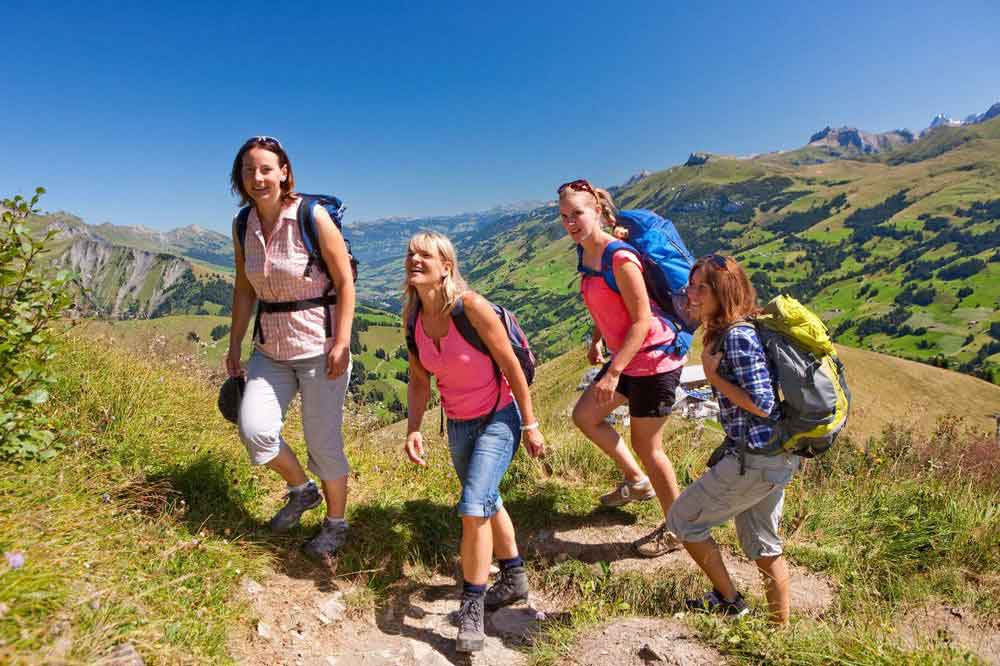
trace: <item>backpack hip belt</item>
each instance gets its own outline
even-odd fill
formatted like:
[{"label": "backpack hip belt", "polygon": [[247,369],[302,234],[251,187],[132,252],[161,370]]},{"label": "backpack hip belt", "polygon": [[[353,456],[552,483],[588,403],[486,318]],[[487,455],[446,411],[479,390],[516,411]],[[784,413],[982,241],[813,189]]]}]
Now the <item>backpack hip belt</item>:
[{"label": "backpack hip belt", "polygon": [[324,322],[325,334],[327,338],[332,337],[332,323],[328,306],[337,304],[337,296],[334,292],[323,296],[301,300],[276,302],[258,301],[253,330],[253,338],[257,339],[262,345],[266,342],[261,324],[261,314],[283,313],[307,310],[319,307],[324,307]]}]

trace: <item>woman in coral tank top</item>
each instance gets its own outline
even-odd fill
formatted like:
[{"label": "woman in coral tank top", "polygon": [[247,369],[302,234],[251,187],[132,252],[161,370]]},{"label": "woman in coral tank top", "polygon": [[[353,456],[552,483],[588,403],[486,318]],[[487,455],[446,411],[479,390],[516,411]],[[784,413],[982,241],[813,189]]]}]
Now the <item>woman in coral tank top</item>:
[{"label": "woman in coral tank top", "polygon": [[[673,341],[674,332],[654,310],[645,287],[641,262],[628,250],[614,252],[611,262],[619,292],[612,289],[600,274],[586,274],[582,277],[580,292],[595,324],[589,356],[592,364],[603,363],[602,340],[613,354],[574,407],[573,420],[580,430],[614,461],[624,478],[613,490],[599,499],[606,506],[620,506],[629,502],[658,498],[665,518],[680,491],[672,464],[662,449],[662,431],[674,402],[674,395],[686,357],[667,353],[661,348]],[[566,232],[582,250],[581,265],[594,273],[599,273],[605,248],[615,239],[601,225],[615,226],[616,210],[610,194],[582,179],[563,184],[558,190],[561,220]],[[635,550],[642,556],[655,557],[680,548],[681,544],[664,524],[634,543]],[[648,475],[644,474],[624,441],[605,419],[615,408],[629,404],[631,443]]]},{"label": "woman in coral tank top", "polygon": [[[484,642],[484,610],[493,610],[528,598],[528,579],[516,543],[513,525],[497,490],[522,437],[530,456],[544,454],[544,440],[536,420],[526,378],[513,350],[505,328],[487,300],[467,288],[459,272],[454,245],[444,236],[434,232],[423,232],[410,239],[406,260],[404,322],[412,322],[409,359],[407,456],[414,464],[425,465],[425,451],[420,428],[430,394],[430,376],[434,374],[448,421],[448,438],[451,457],[462,487],[458,509],[463,526],[460,550],[464,581],[456,647],[461,653],[482,650]],[[460,332],[453,319],[459,306],[490,354],[479,352]],[[495,553],[502,570],[493,585],[486,591],[490,561]]]}]

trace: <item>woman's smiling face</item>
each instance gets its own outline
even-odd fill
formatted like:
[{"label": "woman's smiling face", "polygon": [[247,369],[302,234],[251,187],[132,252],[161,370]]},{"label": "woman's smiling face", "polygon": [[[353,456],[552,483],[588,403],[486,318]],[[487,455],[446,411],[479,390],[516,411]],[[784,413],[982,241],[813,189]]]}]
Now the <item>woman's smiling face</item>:
[{"label": "woman's smiling face", "polygon": [[600,230],[602,216],[594,195],[586,191],[567,190],[560,197],[560,210],[561,222],[568,235],[578,244],[584,239],[594,234]]},{"label": "woman's smiling face", "polygon": [[281,185],[287,178],[287,168],[280,165],[279,155],[262,147],[255,147],[246,152],[243,158],[242,178],[245,190],[256,204],[281,201],[282,193]]}]

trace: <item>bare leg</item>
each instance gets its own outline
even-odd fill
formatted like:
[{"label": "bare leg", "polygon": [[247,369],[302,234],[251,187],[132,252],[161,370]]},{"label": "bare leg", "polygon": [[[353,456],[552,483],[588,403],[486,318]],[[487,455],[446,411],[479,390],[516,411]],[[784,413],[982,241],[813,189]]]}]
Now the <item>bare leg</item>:
[{"label": "bare leg", "polygon": [[695,562],[710,579],[716,591],[729,601],[736,600],[737,592],[722,558],[721,551],[712,537],[704,541],[696,542],[684,542],[684,547]]},{"label": "bare leg", "polygon": [[282,443],[277,456],[267,463],[267,466],[279,473],[289,486],[298,486],[307,482],[308,478],[305,473],[294,452],[286,444]]},{"label": "bare leg", "polygon": [[463,576],[466,582],[476,585],[485,585],[488,579],[493,546],[492,532],[489,519],[476,516],[462,516],[462,524],[463,530],[460,551],[463,572]]},{"label": "bare leg", "polygon": [[348,489],[348,475],[345,475],[337,479],[321,481],[327,505],[327,517],[336,519],[343,518],[345,514]]},{"label": "bare leg", "polygon": [[671,462],[662,448],[662,433],[667,417],[650,417],[638,418],[632,417],[631,422],[631,445],[639,457],[657,494],[665,520],[674,501],[680,494],[675,472]]},{"label": "bare leg", "polygon": [[499,559],[510,559],[518,556],[518,551],[513,524],[505,508],[501,507],[499,510],[489,521],[491,530],[493,547],[493,554]]},{"label": "bare leg", "polygon": [[764,557],[755,561],[761,573],[764,580],[766,597],[768,601],[771,621],[777,625],[787,625],[789,621],[790,607],[789,574],[785,558],[781,555]]},{"label": "bare leg", "polygon": [[602,405],[598,404],[591,386],[587,388],[573,409],[573,421],[578,428],[605,453],[612,459],[627,481],[634,484],[644,478],[644,474],[622,438],[604,419],[616,408],[626,402],[626,398],[616,393],[615,398],[610,404]]}]

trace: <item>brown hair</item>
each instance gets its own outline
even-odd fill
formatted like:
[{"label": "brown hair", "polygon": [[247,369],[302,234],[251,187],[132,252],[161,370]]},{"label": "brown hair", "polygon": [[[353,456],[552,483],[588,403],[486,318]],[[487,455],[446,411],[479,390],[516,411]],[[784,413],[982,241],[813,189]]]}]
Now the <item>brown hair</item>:
[{"label": "brown hair", "polygon": [[294,177],[291,164],[288,156],[278,140],[267,136],[256,136],[249,139],[241,146],[233,162],[230,178],[232,193],[240,198],[240,206],[252,205],[253,201],[245,189],[242,178],[243,158],[250,149],[260,147],[278,155],[279,167],[287,167],[287,178],[281,185],[283,203],[288,203],[294,199]]},{"label": "brown hair", "polygon": [[[442,285],[442,292],[444,303],[443,312],[450,313],[461,294],[467,290],[467,286],[459,270],[456,252],[454,246],[448,237],[435,231],[423,231],[415,234],[410,238],[405,264],[409,263],[409,255],[416,250],[438,256],[441,260],[451,264],[451,271],[445,275]],[[419,305],[419,296],[415,288],[409,285],[404,277],[404,296],[403,321],[408,322],[413,313]]]},{"label": "brown hair", "polygon": [[602,215],[609,226],[613,226],[617,218],[617,209],[615,205],[611,194],[605,189],[593,186],[590,182],[585,179],[579,179],[566,183],[558,188],[559,199],[562,199],[570,191],[588,193],[594,197],[598,210]]},{"label": "brown hair", "polygon": [[714,254],[703,257],[696,262],[691,272],[692,279],[696,271],[704,271],[705,282],[711,290],[718,304],[718,310],[710,320],[703,320],[703,345],[709,350],[724,333],[729,326],[757,315],[762,312],[757,303],[757,294],[742,266],[733,258]]}]

